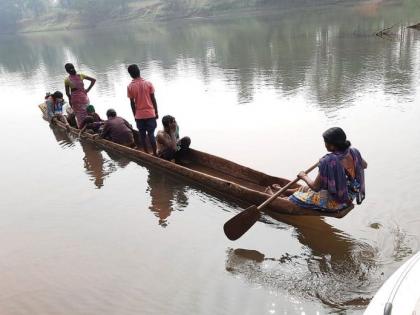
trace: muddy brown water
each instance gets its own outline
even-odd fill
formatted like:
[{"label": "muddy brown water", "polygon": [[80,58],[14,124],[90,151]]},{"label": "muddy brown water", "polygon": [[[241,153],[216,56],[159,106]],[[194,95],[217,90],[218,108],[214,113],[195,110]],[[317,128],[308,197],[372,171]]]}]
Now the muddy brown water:
[{"label": "muddy brown water", "polygon": [[[189,21],[158,24],[121,26],[113,29],[32,34],[0,37],[0,95],[3,112],[2,124],[0,223],[0,313],[9,315],[44,314],[297,314],[362,313],[370,299],[385,279],[419,248],[420,230],[419,208],[420,114],[420,31],[403,27],[417,23],[420,8],[412,1],[390,5],[380,2],[367,6],[344,5],[276,12],[271,15],[245,18],[227,18],[216,21]],[[125,67],[132,62],[139,63],[143,76],[154,83],[160,115],[171,114],[178,119],[181,135],[190,135],[193,147],[275,176],[291,178],[314,163],[325,153],[320,133],[330,126],[342,126],[350,139],[368,161],[366,201],[342,219],[311,217],[283,217],[279,222],[265,217],[238,241],[229,242],[222,231],[223,223],[240,211],[240,206],[182,179],[146,165],[142,165],[51,128],[42,120],[38,105],[47,91],[63,90],[65,62],[73,62],[80,71],[99,79],[89,96],[101,117],[110,106],[134,124],[125,89],[130,80]],[[388,39],[378,38],[374,33],[392,24],[394,36]]]}]

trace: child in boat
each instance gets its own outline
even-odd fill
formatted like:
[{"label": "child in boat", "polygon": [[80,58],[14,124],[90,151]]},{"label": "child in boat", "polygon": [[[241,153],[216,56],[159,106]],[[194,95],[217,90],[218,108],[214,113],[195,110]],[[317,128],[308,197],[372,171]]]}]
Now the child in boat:
[{"label": "child in boat", "polygon": [[134,141],[133,130],[132,126],[124,119],[120,117],[118,117],[116,111],[113,109],[109,109],[106,114],[108,119],[104,124],[103,129],[100,135],[101,137],[116,143],[126,146],[130,147],[135,148],[136,146]]},{"label": "child in boat", "polygon": [[174,117],[169,115],[165,115],[162,119],[163,130],[158,131],[156,139],[157,141],[157,156],[166,160],[180,159],[179,158],[188,151],[191,141],[190,137],[184,137],[179,140],[179,127]]},{"label": "child in boat", "polygon": [[[359,205],[365,197],[365,190],[364,171],[367,167],[367,163],[356,148],[351,147],[351,143],[346,138],[345,132],[340,127],[334,127],[325,131],[323,135],[325,146],[329,153],[319,160],[319,173],[314,181],[304,172],[298,173],[298,178],[302,179],[308,185],[297,189],[289,189],[284,194],[289,196],[289,200],[300,207],[320,210],[325,211],[337,211],[348,207],[355,198]],[[282,189],[277,185],[273,185],[273,189]],[[271,186],[267,192],[272,194]]]},{"label": "child in boat", "polygon": [[53,123],[55,119],[62,122],[66,125],[66,129],[69,131],[70,130],[70,126],[66,118],[63,114],[63,109],[64,101],[62,92],[56,90],[53,94],[47,93],[45,97],[45,101],[47,108],[47,114],[49,121]]},{"label": "child in boat", "polygon": [[78,128],[77,127],[76,117],[75,114],[70,105],[71,104],[65,103],[63,107],[63,111],[65,114],[65,116],[70,126],[74,128]]},{"label": "child in boat", "polygon": [[88,105],[86,109],[87,111],[87,115],[86,117],[81,124],[81,129],[79,133],[79,137],[84,131],[86,131],[90,133],[96,133],[100,132],[100,128],[103,126],[104,122],[100,117],[95,111],[95,109],[93,105]]}]

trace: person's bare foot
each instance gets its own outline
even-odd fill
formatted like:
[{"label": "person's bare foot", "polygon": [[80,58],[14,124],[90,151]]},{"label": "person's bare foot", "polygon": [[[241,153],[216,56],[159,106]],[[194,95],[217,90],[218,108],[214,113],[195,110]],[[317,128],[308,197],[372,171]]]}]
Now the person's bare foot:
[{"label": "person's bare foot", "polygon": [[275,190],[277,191],[283,188],[278,184],[273,184],[271,187]]},{"label": "person's bare foot", "polygon": [[265,190],[263,191],[266,193],[272,195],[273,193],[273,192],[270,186],[267,186]]},{"label": "person's bare foot", "polygon": [[[264,191],[264,192],[268,194],[272,194],[276,193],[283,188],[283,187],[278,184],[272,184],[272,185],[267,187]],[[288,195],[284,192],[279,195],[283,197]]]}]

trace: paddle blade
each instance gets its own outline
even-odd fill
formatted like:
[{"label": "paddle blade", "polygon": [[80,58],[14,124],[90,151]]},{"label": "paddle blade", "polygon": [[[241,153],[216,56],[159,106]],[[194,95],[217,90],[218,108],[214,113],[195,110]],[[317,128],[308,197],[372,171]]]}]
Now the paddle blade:
[{"label": "paddle blade", "polygon": [[231,240],[237,240],[251,228],[260,217],[260,212],[255,205],[249,207],[243,211],[232,218],[224,224],[224,231],[226,236]]}]

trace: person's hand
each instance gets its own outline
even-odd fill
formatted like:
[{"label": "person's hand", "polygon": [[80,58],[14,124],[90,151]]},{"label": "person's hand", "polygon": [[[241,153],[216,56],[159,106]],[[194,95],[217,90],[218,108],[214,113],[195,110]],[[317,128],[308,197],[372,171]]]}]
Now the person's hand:
[{"label": "person's hand", "polygon": [[94,134],[93,136],[92,134],[92,138],[95,140],[99,138],[99,135],[98,134]]},{"label": "person's hand", "polygon": [[300,179],[304,179],[307,175],[304,171],[302,171],[296,176]]},{"label": "person's hand", "polygon": [[160,118],[159,117],[158,113],[156,113],[155,118],[156,119]]}]

